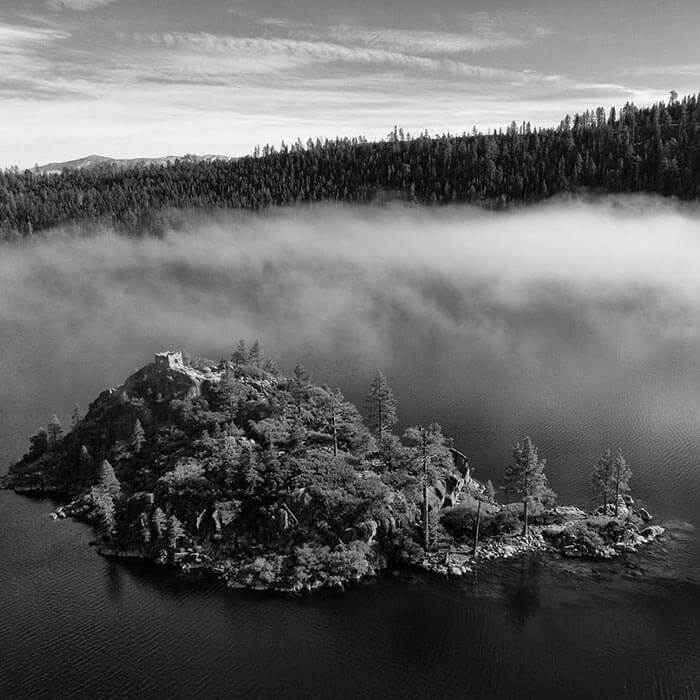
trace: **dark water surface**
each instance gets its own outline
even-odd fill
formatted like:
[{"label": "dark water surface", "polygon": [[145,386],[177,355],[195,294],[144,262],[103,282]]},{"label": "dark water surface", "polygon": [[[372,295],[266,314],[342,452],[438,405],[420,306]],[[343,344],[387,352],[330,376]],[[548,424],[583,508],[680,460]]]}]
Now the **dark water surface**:
[{"label": "dark water surface", "polygon": [[639,557],[594,567],[522,561],[480,571],[477,580],[383,579],[341,594],[321,594],[298,600],[221,589],[216,583],[189,580],[149,568],[123,566],[101,559],[87,544],[91,533],[79,524],[48,519],[52,504],[0,493],[0,697],[131,696],[339,697],[346,696],[699,698],[700,691],[700,547],[695,528],[700,520],[700,218],[657,200],[619,199],[595,205],[550,206],[497,217],[460,208],[424,211],[324,209],[205,223],[194,235],[173,236],[164,241],[137,241],[106,237],[3,249],[0,261],[0,470],[26,448],[26,437],[56,411],[66,424],[75,400],[85,407],[106,386],[117,384],[160,349],[180,346],[215,360],[231,351],[239,337],[259,338],[286,371],[302,359],[318,381],[340,386],[351,400],[361,402],[374,371],[384,369],[398,397],[401,426],[437,420],[473,460],[478,477],[499,482],[514,441],[529,433],[548,461],[550,483],[564,501],[589,505],[590,468],[604,447],[622,447],[633,468],[633,493],[668,530],[668,536]]},{"label": "dark water surface", "polygon": [[680,571],[664,572],[664,563],[683,547],[688,536],[680,531],[629,565],[549,564],[527,559],[480,570],[477,577],[458,581],[418,576],[387,577],[340,593],[323,593],[299,599],[223,589],[217,582],[178,575],[147,566],[124,566],[100,557],[89,546],[90,528],[70,521],[52,521],[48,516],[53,504],[0,492],[0,696],[5,697],[456,697],[560,697],[697,698],[700,685],[700,588]]}]

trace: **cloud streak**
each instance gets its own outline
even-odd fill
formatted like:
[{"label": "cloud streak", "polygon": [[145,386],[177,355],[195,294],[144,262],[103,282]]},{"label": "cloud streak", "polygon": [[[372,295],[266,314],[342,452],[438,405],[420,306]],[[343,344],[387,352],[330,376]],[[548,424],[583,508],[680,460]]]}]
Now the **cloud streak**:
[{"label": "cloud streak", "polygon": [[46,45],[46,43],[64,40],[70,37],[70,33],[58,29],[42,28],[0,23],[0,49],[9,55],[10,50],[15,51],[26,52],[33,49],[38,49]]},{"label": "cloud streak", "polygon": [[286,20],[264,18],[257,22],[261,25],[286,31],[291,38],[318,41],[326,41],[330,40],[346,44],[359,44],[367,47],[399,52],[427,55],[452,54],[502,50],[522,46],[530,42],[534,36],[542,36],[542,31],[521,32],[517,35],[508,33],[489,24],[481,23],[476,28],[460,33],[442,31],[356,25],[336,25],[326,26],[307,23],[297,23]]},{"label": "cloud streak", "polygon": [[360,48],[322,41],[300,40],[296,39],[219,36],[207,33],[184,33],[173,32],[161,34],[135,34],[131,37],[138,42],[146,41],[155,46],[172,49],[184,48],[199,53],[213,53],[227,55],[234,59],[241,58],[260,60],[282,58],[288,71],[308,63],[328,63],[341,62],[371,66],[388,66],[394,68],[447,74],[451,76],[489,80],[502,80],[525,81],[536,79],[538,75],[525,71],[515,71],[476,65],[451,59],[437,59],[378,48]]},{"label": "cloud streak", "polygon": [[71,10],[84,12],[99,8],[118,1],[119,0],[47,0],[47,5],[55,10]]},{"label": "cloud streak", "polygon": [[624,75],[645,76],[700,76],[700,63],[691,63],[693,64],[675,65],[652,65],[640,66],[623,71]]}]

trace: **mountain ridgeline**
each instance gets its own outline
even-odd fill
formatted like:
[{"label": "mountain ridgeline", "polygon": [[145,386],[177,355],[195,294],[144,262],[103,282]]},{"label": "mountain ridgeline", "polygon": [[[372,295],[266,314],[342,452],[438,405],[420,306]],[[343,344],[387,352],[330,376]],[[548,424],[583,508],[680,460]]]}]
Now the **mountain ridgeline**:
[{"label": "mountain ridgeline", "polygon": [[593,517],[574,507],[555,507],[556,496],[548,485],[545,464],[529,437],[517,444],[505,473],[504,492],[516,502],[504,505],[497,502],[493,485],[473,480],[468,458],[452,446],[437,424],[410,427],[399,437],[395,432],[397,404],[386,378],[378,372],[367,393],[366,420],[339,390],[313,384],[306,369],[297,364],[291,377],[283,376],[256,343],[248,347],[242,341],[230,358],[217,363],[190,358],[179,352],[162,353],[118,387],[101,392],[84,417],[77,406],[66,433],[56,415],[30,439],[30,450],[11,468],[5,484],[20,493],[51,493],[73,499],[56,513],[83,518],[97,527],[102,554],[145,558],[187,569],[200,568],[220,574],[230,585],[297,591],[354,581],[393,565],[408,564],[459,576],[470,571],[476,558],[504,557],[535,549],[557,549],[572,556],[610,557],[634,548],[662,531],[636,528],[650,517],[642,510],[635,510],[629,492],[630,470],[621,453],[615,458],[606,452],[596,467],[594,481],[601,505]]},{"label": "mountain ridgeline", "polygon": [[0,239],[12,241],[58,225],[85,232],[100,224],[130,235],[159,234],[182,223],[181,209],[250,209],[307,202],[370,202],[390,199],[427,204],[466,202],[492,208],[539,201],[562,192],[649,192],[696,201],[700,193],[700,106],[696,95],[679,100],[674,92],[669,100],[641,108],[628,103],[620,111],[600,109],[564,119],[557,128],[532,128],[529,123],[514,123],[504,131],[432,137],[426,133],[416,139],[396,128],[384,141],[370,142],[363,138],[300,142],[290,146],[256,148],[254,155],[234,160],[181,160],[144,167],[71,169],[55,175],[13,170],[0,173]]}]

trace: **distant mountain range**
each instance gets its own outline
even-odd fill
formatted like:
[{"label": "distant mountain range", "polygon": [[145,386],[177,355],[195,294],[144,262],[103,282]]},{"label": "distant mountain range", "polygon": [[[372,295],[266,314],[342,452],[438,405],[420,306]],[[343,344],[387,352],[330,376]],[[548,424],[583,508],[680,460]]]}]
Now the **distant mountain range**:
[{"label": "distant mountain range", "polygon": [[165,165],[178,160],[196,162],[218,160],[233,160],[234,157],[218,155],[197,155],[187,154],[183,156],[148,157],[128,159],[118,159],[97,155],[91,155],[65,162],[55,162],[35,167],[33,171],[45,174],[60,173],[66,169],[72,170],[91,169],[106,166],[110,166],[120,169],[140,166]]}]

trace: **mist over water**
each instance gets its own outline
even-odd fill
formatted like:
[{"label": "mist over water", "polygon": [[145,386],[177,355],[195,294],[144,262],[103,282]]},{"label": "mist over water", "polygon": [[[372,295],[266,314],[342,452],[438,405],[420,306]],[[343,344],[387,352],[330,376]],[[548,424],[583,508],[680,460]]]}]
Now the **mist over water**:
[{"label": "mist over water", "polygon": [[49,503],[0,494],[0,612],[9,620],[0,630],[0,689],[46,698],[68,693],[119,695],[160,690],[175,695],[296,697],[410,694],[450,697],[549,696],[555,687],[569,697],[697,697],[700,602],[700,549],[694,529],[700,492],[700,274],[700,218],[697,211],[657,199],[623,198],[587,203],[556,203],[498,215],[463,207],[434,209],[322,207],[204,218],[163,240],[135,240],[102,234],[84,239],[61,237],[0,249],[0,469],[25,451],[27,437],[55,411],[67,425],[74,401],[86,406],[104,387],[117,384],[161,349],[178,348],[216,360],[229,354],[240,338],[259,339],[285,371],[301,359],[317,380],[341,387],[349,399],[361,403],[375,370],[384,370],[398,397],[401,426],[437,420],[472,459],[478,477],[499,483],[514,441],[529,433],[547,458],[550,483],[564,501],[589,505],[589,469],[602,449],[622,447],[633,467],[633,492],[668,529],[665,538],[629,560],[597,564],[528,560],[481,567],[473,580],[382,579],[361,588],[294,601],[229,591],[144,567],[126,567],[101,558],[85,545],[92,533],[78,523],[48,520]]},{"label": "mist over water", "polygon": [[[0,360],[5,398],[1,408],[0,463],[8,463],[25,449],[26,437],[56,411],[67,423],[74,401],[85,407],[105,386],[117,384],[161,348],[180,348],[216,360],[229,354],[239,338],[260,338],[269,354],[288,370],[300,359],[318,380],[340,386],[349,398],[361,403],[372,374],[382,368],[398,396],[401,425],[438,420],[472,458],[482,477],[498,481],[513,442],[528,432],[549,459],[551,484],[568,500],[586,498],[590,465],[605,446],[625,448],[633,465],[635,492],[671,514],[689,518],[699,492],[695,424],[700,414],[698,342],[700,338],[700,232],[697,213],[664,200],[630,197],[587,203],[555,203],[499,215],[465,207],[435,209],[319,207],[203,218],[186,230],[159,239],[135,240],[106,234],[84,239],[62,237],[3,249],[0,261]],[[669,501],[656,487],[659,460],[670,465],[663,479],[675,496]]]}]

